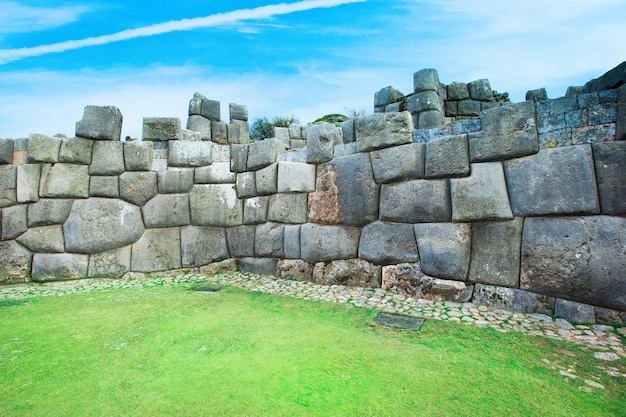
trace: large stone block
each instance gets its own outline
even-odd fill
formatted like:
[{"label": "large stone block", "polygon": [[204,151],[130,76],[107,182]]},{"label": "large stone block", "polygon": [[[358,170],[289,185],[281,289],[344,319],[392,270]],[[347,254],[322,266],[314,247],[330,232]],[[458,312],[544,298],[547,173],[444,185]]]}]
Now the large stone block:
[{"label": "large stone block", "polygon": [[307,219],[307,195],[302,193],[280,193],[270,196],[268,212],[268,220],[272,222],[299,224],[306,223]]},{"label": "large stone block", "polygon": [[278,170],[278,162],[270,165],[255,172],[256,194],[259,195],[264,195],[275,194],[278,190],[277,186]]},{"label": "large stone block", "polygon": [[12,164],[13,162],[14,141],[10,139],[0,139],[0,164]]},{"label": "large stone block", "polygon": [[210,184],[206,185],[195,185],[189,195],[190,200],[191,220],[193,225],[206,226],[215,226],[228,227],[241,225],[243,222],[243,201],[237,198],[237,194],[233,185],[227,184]]},{"label": "large stone block", "polygon": [[468,281],[507,287],[519,287],[520,252],[524,218],[516,218],[510,221],[501,221],[479,222],[472,223],[471,258]]},{"label": "large stone block", "polygon": [[28,228],[27,221],[27,205],[18,205],[14,206],[8,207],[1,210],[1,226],[0,228],[2,240],[9,240],[14,239],[26,232]]},{"label": "large stone block", "polygon": [[424,178],[425,154],[425,144],[421,143],[413,143],[402,145],[383,149],[371,152],[370,156],[376,182],[379,183],[385,183]]},{"label": "large stone block", "polygon": [[6,242],[0,241],[0,259],[3,259],[0,263],[0,284],[9,284],[28,281],[31,271],[32,253],[15,241],[8,241]]},{"label": "large stone block", "polygon": [[244,172],[242,173],[238,173],[236,177],[236,186],[237,196],[240,198],[244,198],[253,197],[257,195],[256,185],[255,172]]},{"label": "large stone block", "polygon": [[392,184],[384,184],[381,189],[380,208],[380,220],[405,223],[416,223],[449,222],[452,218],[449,180],[443,180],[420,180],[408,181]]},{"label": "large stone block", "polygon": [[626,245],[626,219],[619,217],[594,216],[590,217],[563,217],[527,218],[525,222],[522,243],[521,288],[546,295],[618,310],[626,310],[626,258],[622,250]]},{"label": "large stone block", "polygon": [[425,178],[442,178],[468,176],[470,172],[470,168],[468,148],[467,135],[453,135],[451,136],[446,136],[430,141],[426,143],[425,170]]},{"label": "large stone block", "polygon": [[320,164],[331,160],[334,156],[334,147],[343,143],[342,130],[329,123],[319,123],[310,126],[307,130],[306,162],[310,164]]},{"label": "large stone block", "polygon": [[417,262],[419,258],[413,227],[411,224],[391,223],[377,221],[364,226],[361,233],[359,248],[359,257],[378,265],[382,265],[395,264],[409,262]]},{"label": "large stone block", "polygon": [[187,141],[193,141],[197,142],[202,140],[201,138],[201,134],[198,132],[193,131],[185,129],[183,129],[182,132],[182,139],[180,140]]},{"label": "large stone block", "polygon": [[279,260],[276,258],[256,258],[251,257],[247,258],[237,258],[237,267],[239,271],[255,274],[271,275],[275,275],[277,270],[277,265]]},{"label": "large stone block", "polygon": [[138,206],[141,206],[156,195],[158,191],[157,186],[157,172],[126,172],[119,177],[120,197],[125,200]]},{"label": "large stone block", "polygon": [[249,150],[249,145],[242,145],[234,144],[230,146],[230,151],[231,155],[230,162],[230,168],[231,172],[238,173],[242,173],[248,170],[247,166]]},{"label": "large stone block", "polygon": [[34,227],[61,224],[65,223],[70,213],[73,201],[68,199],[41,199],[36,203],[28,205],[28,227]]},{"label": "large stone block", "polygon": [[155,141],[153,142],[163,141],[182,140],[182,132],[181,121],[179,118],[145,117],[143,120],[143,130],[142,135],[143,141]]},{"label": "large stone block", "polygon": [[228,126],[225,122],[215,121],[211,121],[211,141],[218,144],[224,145],[228,144]]},{"label": "large stone block", "polygon": [[533,101],[507,105],[487,110],[480,114],[483,128],[482,132],[471,135],[469,144],[471,162],[505,160],[534,154],[539,151],[539,145],[537,131],[537,123],[535,117],[535,108]]},{"label": "large stone block", "polygon": [[234,184],[236,181],[236,173],[230,171],[230,162],[215,162],[209,166],[203,167],[195,168],[194,179],[194,183],[199,184]]},{"label": "large stone block", "polygon": [[278,139],[282,141],[288,149],[290,147],[290,143],[291,137],[290,138],[289,128],[285,127],[275,127],[269,132],[269,137],[273,137]]},{"label": "large stone block", "polygon": [[248,121],[236,120],[231,120],[227,127],[228,133],[228,143],[233,144],[246,144],[251,142],[249,130],[250,129]]},{"label": "large stone block", "polygon": [[64,252],[64,243],[63,230],[61,225],[53,225],[51,226],[45,226],[27,229],[27,231],[16,239],[22,245],[33,252],[46,253],[60,253]]},{"label": "large stone block", "polygon": [[158,172],[157,185],[158,183],[158,192],[163,194],[182,193],[188,193],[192,188],[194,184],[194,170],[190,168],[170,168],[166,171]]},{"label": "large stone block", "polygon": [[247,170],[254,171],[277,162],[277,156],[286,152],[285,145],[278,139],[274,138],[270,138],[264,140],[252,143],[248,147],[247,166]]},{"label": "large stone block", "polygon": [[374,106],[377,107],[385,106],[388,104],[394,103],[400,100],[404,97],[404,94],[391,86],[389,86],[382,89],[375,93],[374,102]]},{"label": "large stone block", "polygon": [[17,203],[17,167],[10,165],[0,166],[0,208],[11,206]]},{"label": "large stone block", "polygon": [[149,228],[184,226],[190,224],[189,194],[158,194],[144,205],[143,210],[143,217],[145,226]]},{"label": "large stone block", "polygon": [[301,256],[301,252],[300,225],[285,225],[284,234],[284,257],[288,259],[299,259]]},{"label": "large stone block", "polygon": [[471,176],[464,178],[450,179],[452,207],[452,220],[461,222],[493,220],[500,219],[512,219],[513,215],[509,201],[502,163],[498,162],[471,164]]},{"label": "large stone block", "polygon": [[45,166],[42,170],[42,176],[39,193],[40,197],[51,198],[89,198],[89,167],[85,165],[79,165],[58,163],[47,169]]},{"label": "large stone block", "polygon": [[303,259],[310,263],[325,262],[340,259],[349,259],[357,257],[360,237],[360,229],[356,227],[336,226],[326,226],[308,223],[301,226],[301,255]]},{"label": "large stone block", "polygon": [[414,84],[414,92],[429,91],[438,91],[440,85],[437,70],[432,68],[427,68],[419,71],[415,72],[413,76]]},{"label": "large stone block", "polygon": [[339,260],[333,261],[327,264],[321,263],[316,264],[313,274],[313,281],[319,284],[326,285],[343,285],[355,287],[375,288],[379,288],[381,284],[381,267],[372,264],[362,259],[349,259],[345,260]]},{"label": "large stone block", "polygon": [[190,101],[188,114],[189,116],[198,115],[203,117],[212,121],[219,121],[221,116],[220,103],[219,101],[211,100],[207,99],[205,96],[198,92],[196,92],[193,97]]},{"label": "large stone block", "polygon": [[302,281],[312,281],[313,271],[313,266],[307,262],[299,259],[290,259],[286,260],[279,260],[277,266],[276,277],[283,279],[292,279]]},{"label": "large stone block", "polygon": [[59,154],[59,162],[71,163],[88,165],[91,164],[92,160],[93,140],[75,137],[73,138],[63,138],[62,141]]},{"label": "large stone block", "polygon": [[[355,119],[356,129],[357,152],[365,152],[405,144],[412,143],[413,120],[409,112],[401,112],[399,113],[376,113],[371,115],[359,117]],[[309,145],[311,139],[309,131]]]},{"label": "large stone block", "polygon": [[417,128],[422,129],[431,129],[440,126],[444,125],[444,112],[437,110],[428,110],[420,113],[417,118]]},{"label": "large stone block", "polygon": [[138,207],[117,199],[92,198],[87,200],[78,200],[74,202],[68,218],[63,227],[65,239],[66,252],[92,254],[126,246],[137,241],[145,230],[140,210]]},{"label": "large stone block", "polygon": [[255,255],[259,257],[265,257],[284,258],[284,225],[275,223],[265,223],[260,225],[256,226],[255,243]]},{"label": "large stone block", "polygon": [[595,323],[596,319],[595,310],[593,306],[572,301],[560,299],[556,299],[554,307],[554,316],[561,317],[571,322],[582,323]]},{"label": "large stone block", "polygon": [[407,98],[407,111],[413,114],[425,111],[432,110],[442,111],[442,101],[439,95],[436,91],[423,91],[412,95]]},{"label": "large stone block", "polygon": [[149,171],[152,169],[153,155],[153,143],[148,141],[146,142],[128,142],[124,143],[124,153],[125,171]]},{"label": "large stone block", "polygon": [[268,218],[269,196],[263,196],[250,198],[244,200],[244,224],[257,224],[266,222]]},{"label": "large stone block", "polygon": [[46,282],[83,279],[87,277],[89,256],[88,255],[68,254],[34,254],[32,264],[32,280],[36,282]]},{"label": "large stone block", "polygon": [[229,103],[229,115],[231,120],[249,121],[248,120],[248,110],[247,106],[234,103]]},{"label": "large stone block", "polygon": [[17,203],[31,203],[39,201],[39,187],[41,176],[41,165],[37,164],[29,164],[25,165],[21,165],[17,166]]},{"label": "large stone block", "polygon": [[210,165],[212,162],[212,147],[211,142],[170,141],[169,144],[168,165],[175,167],[198,167]]},{"label": "large stone block", "polygon": [[536,155],[504,162],[506,178],[513,213],[517,216],[528,216],[558,214],[593,214],[599,212],[599,201],[595,178],[593,159],[590,145],[581,145],[562,148],[542,150]]},{"label": "large stone block", "polygon": [[60,138],[50,137],[39,134],[30,134],[27,142],[28,152],[27,161],[30,163],[54,163],[58,162],[60,149],[62,140]]},{"label": "large stone block", "polygon": [[626,140],[626,85],[622,85],[618,90],[618,97],[616,111],[616,140]]},{"label": "large stone block", "polygon": [[618,215],[622,215],[626,214],[626,171],[625,167],[626,155],[626,142],[622,141],[617,142],[597,143],[593,144],[593,153],[601,210],[602,214]]},{"label": "large stone block", "polygon": [[83,118],[80,121],[76,122],[75,131],[76,136],[85,138],[98,140],[119,141],[121,137],[121,133],[123,117],[119,109],[113,106],[93,106],[89,105],[84,108]]},{"label": "large stone block", "polygon": [[184,268],[193,267],[198,267],[210,264],[210,263],[227,259],[229,255],[225,229],[221,228],[189,226],[181,228],[181,247],[182,265]]},{"label": "large stone block", "polygon": [[255,252],[254,250],[255,242],[256,226],[250,226],[249,225],[236,227],[226,229],[227,242],[229,251],[231,257],[241,258],[248,257],[253,257]]},{"label": "large stone block", "polygon": [[415,234],[420,257],[421,266],[424,273],[431,276],[456,280],[465,281],[468,275],[470,262],[471,242],[471,224],[441,223],[425,223],[414,225]]},{"label": "large stone block", "polygon": [[125,247],[90,255],[89,259],[88,276],[91,278],[120,278],[130,271],[131,251],[130,245]]},{"label": "large stone block", "polygon": [[91,197],[98,197],[119,198],[120,195],[119,190],[119,180],[117,176],[90,176],[90,188],[89,192]]},{"label": "large stone block", "polygon": [[472,82],[468,83],[469,94],[471,99],[482,101],[488,101],[493,100],[493,94],[491,88],[490,83],[488,79],[480,79]]},{"label": "large stone block", "polygon": [[447,88],[448,100],[460,101],[461,100],[469,99],[470,96],[468,86],[466,83],[458,82],[452,82]]},{"label": "large stone block", "polygon": [[614,89],[626,83],[626,62],[623,62],[601,76],[586,83],[583,87],[583,92],[587,93],[592,92],[597,92]]},{"label": "large stone block", "polygon": [[153,229],[147,229],[138,241],[131,246],[131,271],[136,272],[151,272],[178,269],[182,268],[181,257],[181,251],[180,232],[178,227],[173,228]]},{"label": "large stone block", "polygon": [[277,192],[281,193],[300,192],[312,192],[315,190],[316,172],[316,167],[315,165],[292,162],[278,162]]},{"label": "large stone block", "polygon": [[92,163],[89,167],[89,175],[101,175],[103,176],[118,175],[125,171],[124,150],[124,142],[111,142],[95,141],[93,147]]},{"label": "large stone block", "polygon": [[200,134],[200,139],[204,141],[210,141],[212,132],[212,123],[210,120],[198,115],[193,115],[188,118],[186,127],[189,130],[196,132]]},{"label": "large stone block", "polygon": [[511,288],[507,288],[480,284],[476,284],[474,290],[472,301],[477,304],[484,305],[500,309],[517,312],[532,313],[540,313],[552,315],[554,311],[554,306],[555,298],[522,290]]}]

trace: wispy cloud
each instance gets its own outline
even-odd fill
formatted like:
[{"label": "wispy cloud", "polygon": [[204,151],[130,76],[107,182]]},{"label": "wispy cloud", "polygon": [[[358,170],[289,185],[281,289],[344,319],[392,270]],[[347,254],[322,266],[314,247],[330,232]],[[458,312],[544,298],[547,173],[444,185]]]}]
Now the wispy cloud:
[{"label": "wispy cloud", "polygon": [[36,7],[26,6],[13,1],[0,1],[0,34],[29,32],[49,29],[71,23],[77,21],[81,15],[91,10],[87,6],[57,7],[53,8],[43,7]]},{"label": "wispy cloud", "polygon": [[112,34],[32,47],[0,50],[0,65],[20,59],[52,53],[57,53],[92,46],[101,45],[143,37],[148,37],[173,32],[220,26],[249,20],[266,19],[275,16],[321,8],[330,8],[346,4],[362,2],[367,0],[306,0],[293,3],[283,3],[248,9],[244,9],[201,17],[171,21],[123,31]]}]

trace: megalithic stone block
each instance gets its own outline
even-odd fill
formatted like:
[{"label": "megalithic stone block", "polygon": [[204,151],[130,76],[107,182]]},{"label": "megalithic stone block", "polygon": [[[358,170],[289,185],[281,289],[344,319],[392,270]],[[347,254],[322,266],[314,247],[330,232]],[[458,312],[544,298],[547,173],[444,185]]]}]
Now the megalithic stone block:
[{"label": "megalithic stone block", "polygon": [[312,164],[320,164],[331,160],[334,156],[334,147],[343,143],[342,135],[342,131],[333,125],[328,123],[320,123],[310,126],[307,130],[307,135],[306,162]]},{"label": "megalithic stone block", "polygon": [[325,262],[340,259],[349,259],[357,257],[361,230],[357,227],[335,226],[327,226],[308,223],[301,226],[301,255],[303,259],[310,263]]},{"label": "megalithic stone block", "polygon": [[49,137],[41,134],[30,134],[27,142],[28,152],[27,160],[31,163],[54,163],[58,162],[60,149],[62,141],[60,138]]},{"label": "megalithic stone block", "polygon": [[201,140],[210,141],[212,137],[212,122],[204,117],[196,115],[193,115],[188,117],[187,124],[187,129],[196,132],[200,134]]},{"label": "megalithic stone block", "polygon": [[89,262],[88,276],[91,278],[120,278],[130,271],[131,251],[130,245],[125,247],[90,255]]},{"label": "megalithic stone block", "polygon": [[411,224],[395,223],[389,223],[377,221],[365,226],[362,230],[359,247],[359,257],[378,265],[383,265],[403,263],[417,262],[419,258],[413,227]]},{"label": "megalithic stone block", "polygon": [[434,277],[465,281],[468,275],[470,262],[471,240],[471,225],[467,223],[426,223],[414,225],[415,233],[419,252],[422,271],[426,274]]},{"label": "megalithic stone block", "polygon": [[[357,150],[359,152],[368,152],[373,150],[411,143],[413,142],[412,134],[413,130],[413,120],[409,112],[402,112],[398,113],[376,113],[371,115],[355,118]],[[311,139],[310,134],[311,127],[309,130],[309,144]]]},{"label": "megalithic stone block", "polygon": [[196,92],[193,97],[190,101],[189,105],[189,109],[188,116],[198,115],[202,116],[212,121],[219,121],[221,112],[220,107],[220,101],[210,100],[200,93]]},{"label": "megalithic stone block", "polygon": [[144,141],[159,141],[182,140],[182,133],[181,120],[178,118],[146,117],[143,120],[143,131],[142,136]]},{"label": "megalithic stone block", "polygon": [[181,228],[181,247],[182,265],[184,268],[193,267],[200,267],[214,262],[223,260],[229,258],[225,229],[220,228],[189,226]]},{"label": "megalithic stone block", "polygon": [[13,161],[14,141],[9,139],[0,139],[0,164],[11,164]]},{"label": "megalithic stone block", "polygon": [[120,141],[122,127],[123,117],[119,109],[113,106],[92,106],[90,105],[85,107],[83,117],[80,121],[76,122],[75,136],[90,139],[99,140]]},{"label": "megalithic stone block", "polygon": [[32,280],[36,282],[45,282],[71,280],[81,279],[86,277],[88,272],[88,266],[89,256],[85,255],[64,253],[62,254],[34,254],[32,264]]},{"label": "megalithic stone block", "polygon": [[136,272],[147,272],[164,271],[178,269],[182,268],[181,253],[180,231],[177,226],[172,228],[152,229],[147,229],[138,241],[132,245],[131,252],[131,271]]},{"label": "megalithic stone block", "polygon": [[28,281],[31,271],[32,253],[14,240],[8,241],[0,241],[0,257],[3,261],[0,264],[0,283],[5,284],[9,284]]},{"label": "megalithic stone block", "polygon": [[17,203],[17,166],[5,165],[0,167],[0,208],[13,205]]}]

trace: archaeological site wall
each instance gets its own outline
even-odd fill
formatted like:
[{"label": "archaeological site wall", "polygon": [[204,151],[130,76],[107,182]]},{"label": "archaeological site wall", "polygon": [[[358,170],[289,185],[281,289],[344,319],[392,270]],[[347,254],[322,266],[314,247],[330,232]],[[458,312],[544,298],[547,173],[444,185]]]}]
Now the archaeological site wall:
[{"label": "archaeological site wall", "polygon": [[120,141],[122,115],[116,107],[86,106],[84,116],[76,125],[75,138],[62,138],[33,134],[22,140],[0,139],[0,283],[43,282],[91,277],[114,278],[184,269],[211,271],[230,265],[246,271],[331,284],[378,287],[413,296],[466,301],[520,311],[559,315],[574,321],[624,323],[626,317],[626,69],[625,63],[581,87],[570,88],[564,98],[548,99],[542,89],[529,91],[526,102],[510,103],[503,94],[494,94],[487,80],[442,85],[435,70],[421,70],[414,75],[414,91],[408,96],[388,86],[375,94],[375,113],[335,125],[326,123],[275,129],[271,138],[251,143],[246,106],[230,104],[230,123],[220,121],[220,103],[196,93],[190,102],[186,130],[176,118],[145,118],[142,141]]}]

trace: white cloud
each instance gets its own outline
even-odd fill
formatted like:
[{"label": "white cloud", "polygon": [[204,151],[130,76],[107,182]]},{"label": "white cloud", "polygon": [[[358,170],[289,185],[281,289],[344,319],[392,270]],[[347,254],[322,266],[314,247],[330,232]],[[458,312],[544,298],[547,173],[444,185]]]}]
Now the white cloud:
[{"label": "white cloud", "polygon": [[55,8],[26,6],[14,1],[0,1],[0,34],[29,32],[49,29],[71,23],[77,21],[81,15],[88,12],[89,8],[85,6],[59,7]]}]

